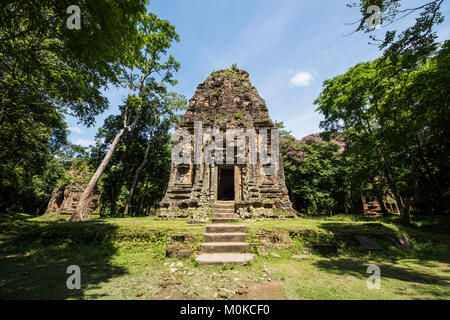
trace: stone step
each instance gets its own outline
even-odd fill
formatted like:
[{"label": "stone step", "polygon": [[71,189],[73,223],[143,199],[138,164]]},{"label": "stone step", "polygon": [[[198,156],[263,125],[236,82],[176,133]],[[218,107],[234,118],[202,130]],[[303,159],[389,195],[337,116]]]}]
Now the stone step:
[{"label": "stone step", "polygon": [[237,222],[241,219],[239,218],[213,218],[210,220],[214,223],[226,223]]},{"label": "stone step", "polygon": [[218,201],[214,202],[215,207],[216,206],[225,207],[235,206],[235,202],[234,201],[228,202],[229,201],[217,202]]},{"label": "stone step", "polygon": [[217,201],[214,203],[214,207],[223,208],[234,208],[235,206],[235,202],[224,201],[222,202]]},{"label": "stone step", "polygon": [[237,214],[233,213],[213,213],[212,216],[212,218],[239,218],[239,216]]},{"label": "stone step", "polygon": [[190,198],[189,194],[184,195],[178,194],[169,194],[168,197],[170,199],[174,199],[179,200],[188,199]]},{"label": "stone step", "polygon": [[233,206],[226,207],[220,206],[214,206],[213,209],[214,211],[219,210],[219,211],[222,210],[231,210],[235,211],[235,207]]},{"label": "stone step", "polygon": [[235,206],[235,204],[216,204],[218,203],[214,204],[214,207],[217,208],[234,208]]},{"label": "stone step", "polygon": [[239,225],[219,224],[216,224],[212,225],[206,225],[205,229],[206,233],[242,233],[247,231],[247,226],[245,225]]},{"label": "stone step", "polygon": [[175,188],[171,190],[170,193],[190,193],[192,189],[193,188]]},{"label": "stone step", "polygon": [[237,265],[244,264],[248,263],[254,259],[254,254],[247,254],[225,253],[213,253],[211,254],[201,254],[196,257],[196,261],[201,264],[206,265],[214,265],[233,264]]},{"label": "stone step", "polygon": [[213,211],[215,213],[233,213],[235,212],[234,208],[226,208],[228,209],[220,208],[214,208]]},{"label": "stone step", "polygon": [[245,252],[248,250],[249,244],[244,242],[208,242],[210,243],[205,243],[201,244],[201,252],[204,253],[214,253],[235,252]]},{"label": "stone step", "polygon": [[205,233],[204,236],[204,241],[207,242],[245,242],[247,239],[247,234],[245,233],[240,233],[235,232],[231,233]]}]

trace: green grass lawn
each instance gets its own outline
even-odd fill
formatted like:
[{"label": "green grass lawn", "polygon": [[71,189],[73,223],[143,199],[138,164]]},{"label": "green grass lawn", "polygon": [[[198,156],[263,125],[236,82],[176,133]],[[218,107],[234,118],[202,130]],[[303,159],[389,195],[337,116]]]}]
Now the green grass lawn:
[{"label": "green grass lawn", "polygon": [[[193,257],[186,259],[164,258],[167,245],[176,244],[198,250],[204,230],[203,225],[190,225],[181,219],[166,221],[153,217],[99,218],[83,223],[52,222],[68,216],[58,216],[34,218],[24,214],[0,215],[0,299],[7,299],[446,299],[450,298],[449,250],[450,244],[449,219],[440,217],[417,221],[414,227],[404,227],[397,223],[397,217],[372,219],[342,216],[323,218],[302,218],[283,220],[241,221],[249,226],[250,251],[256,254],[255,260],[247,266],[198,266]],[[66,286],[66,267],[77,264],[81,269],[81,290],[69,290]],[[366,283],[369,276],[366,272],[368,265],[378,265],[381,271],[381,289],[368,289]],[[354,239],[354,235],[365,235],[377,241],[383,248],[379,251],[365,251]],[[415,247],[411,250],[397,248],[391,239],[394,234],[406,235]],[[311,250],[311,243],[336,243],[337,253],[325,254]],[[263,244],[272,252],[278,253],[280,258],[258,254],[258,247]],[[182,243],[177,236],[190,233],[193,237],[189,243]],[[305,258],[297,260],[291,259],[292,254],[301,254]],[[366,222],[379,222],[377,226]]]}]

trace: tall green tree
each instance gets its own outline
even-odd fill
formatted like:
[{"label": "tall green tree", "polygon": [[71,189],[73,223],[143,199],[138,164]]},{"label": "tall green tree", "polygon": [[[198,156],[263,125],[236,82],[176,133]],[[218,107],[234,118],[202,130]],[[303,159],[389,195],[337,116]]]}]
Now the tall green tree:
[{"label": "tall green tree", "polygon": [[128,214],[130,206],[140,174],[146,164],[147,164],[149,152],[152,145],[152,141],[155,137],[156,131],[157,128],[162,126],[165,128],[174,126],[180,121],[180,115],[176,112],[187,109],[187,102],[184,96],[171,92],[167,93],[163,86],[160,96],[156,95],[150,89],[148,94],[153,94],[153,99],[146,99],[151,106],[152,119],[148,120],[149,126],[149,130],[143,134],[148,137],[142,161],[136,169],[134,174],[126,204],[124,210],[124,215]]},{"label": "tall green tree", "polygon": [[298,140],[290,135],[285,136],[280,139],[280,149],[282,156],[285,174],[286,184],[290,194],[290,197],[296,209],[314,215],[329,215],[346,212],[349,204],[348,189],[348,184],[345,180],[348,175],[346,171],[349,166],[346,163],[346,159],[343,153],[345,145],[341,136],[334,135],[331,139],[326,139],[319,134],[313,134]]},{"label": "tall green tree", "polygon": [[90,0],[79,1],[81,29],[69,29],[66,23],[71,14],[67,12],[67,8],[74,3],[70,1],[39,0],[5,0],[0,3],[0,192],[0,209],[25,210],[32,213],[38,211],[45,197],[38,196],[38,192],[30,192],[35,177],[44,174],[48,168],[60,160],[54,157],[59,148],[67,146],[67,126],[64,118],[66,114],[73,115],[86,125],[92,125],[96,116],[108,108],[107,100],[102,94],[102,89],[108,85],[116,85],[120,84],[119,71],[128,58],[126,54],[127,50],[135,40],[138,34],[137,25],[142,15],[146,13],[147,0],[128,1]]},{"label": "tall green tree", "polygon": [[129,90],[128,96],[123,111],[123,123],[122,127],[115,137],[110,146],[102,161],[93,175],[91,180],[81,195],[79,203],[74,213],[71,217],[71,221],[83,221],[88,219],[87,206],[88,200],[102,174],[108,165],[119,142],[123,135],[131,132],[141,120],[143,109],[150,107],[144,100],[143,102],[146,81],[153,76],[159,76],[162,83],[174,84],[173,76],[173,72],[178,70],[179,64],[172,56],[167,54],[167,50],[170,48],[173,41],[178,41],[179,37],[175,31],[175,29],[168,21],[159,19],[155,14],[149,13],[148,15],[142,16],[138,26],[138,35],[133,43],[126,53],[127,59],[122,70],[122,75],[124,82],[128,84]]},{"label": "tall green tree", "polygon": [[[362,63],[353,67],[346,73],[324,82],[324,89],[315,102],[326,118],[320,125],[331,132],[341,131],[352,132],[349,136],[356,150],[368,150],[362,153],[368,155],[374,152],[387,183],[395,198],[404,222],[410,224],[410,206],[415,206],[416,211],[424,210],[423,204],[427,202],[437,211],[445,210],[448,199],[448,179],[439,179],[437,174],[447,176],[449,155],[448,130],[446,123],[449,119],[448,83],[449,61],[449,45],[447,41],[437,52],[433,52],[427,59],[412,70],[404,70],[402,61],[387,59],[383,57],[372,62]],[[424,193],[420,188],[423,183],[430,189]],[[408,55],[399,59],[409,59]]]},{"label": "tall green tree", "polygon": [[[144,91],[150,95],[145,95],[143,101],[147,102],[151,107],[143,108],[142,119],[133,131],[126,135],[121,139],[111,160],[106,169],[102,178],[102,209],[107,209],[111,215],[122,214],[137,215],[155,205],[163,195],[168,181],[170,166],[171,135],[169,130],[177,124],[181,116],[177,111],[186,109],[186,100],[183,96],[170,92],[157,92],[148,88]],[[108,117],[96,136],[97,142],[93,149],[92,158],[95,163],[100,163],[108,149],[111,142],[121,129],[123,120],[122,115],[113,115]]]},{"label": "tall green tree", "polygon": [[81,29],[69,29],[66,24],[70,16],[67,12],[67,8],[74,3],[70,1],[36,0],[19,1],[7,0],[0,5],[0,57],[2,62],[0,68],[0,126],[4,123],[5,119],[15,117],[16,111],[39,112],[34,108],[45,102],[51,103],[62,111],[70,113],[89,125],[94,122],[94,117],[108,108],[107,100],[101,95],[101,89],[107,85],[119,83],[118,72],[126,58],[126,49],[131,46],[138,33],[137,25],[146,10],[147,0],[130,1],[84,0],[77,3],[80,10]]}]

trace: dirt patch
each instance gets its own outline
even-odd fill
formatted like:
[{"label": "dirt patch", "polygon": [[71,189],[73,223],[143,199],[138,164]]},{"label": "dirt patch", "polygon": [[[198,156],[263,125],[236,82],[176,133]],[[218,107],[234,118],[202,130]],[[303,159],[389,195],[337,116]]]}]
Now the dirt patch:
[{"label": "dirt patch", "polygon": [[179,291],[168,288],[164,288],[161,292],[149,298],[149,300],[180,300],[187,299],[186,295],[184,295]]},{"label": "dirt patch", "polygon": [[274,280],[267,283],[262,284],[254,283],[248,283],[248,292],[244,295],[234,296],[231,300],[285,300],[287,299],[284,294],[284,290],[285,282],[276,280]]}]

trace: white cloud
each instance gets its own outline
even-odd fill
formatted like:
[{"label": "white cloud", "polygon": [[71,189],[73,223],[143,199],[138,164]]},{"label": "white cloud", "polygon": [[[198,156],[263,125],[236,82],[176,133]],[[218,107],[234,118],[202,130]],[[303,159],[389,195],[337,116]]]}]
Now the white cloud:
[{"label": "white cloud", "polygon": [[71,131],[72,133],[76,133],[81,134],[83,132],[79,127],[75,126],[76,127],[70,127],[68,128],[70,132]]},{"label": "white cloud", "polygon": [[84,147],[88,147],[93,144],[94,144],[94,141],[90,140],[91,139],[78,138],[74,140],[73,143]]},{"label": "white cloud", "polygon": [[289,82],[291,86],[298,87],[305,87],[310,85],[311,81],[315,80],[314,79],[313,73],[301,71],[297,71],[295,75],[291,78]]}]

